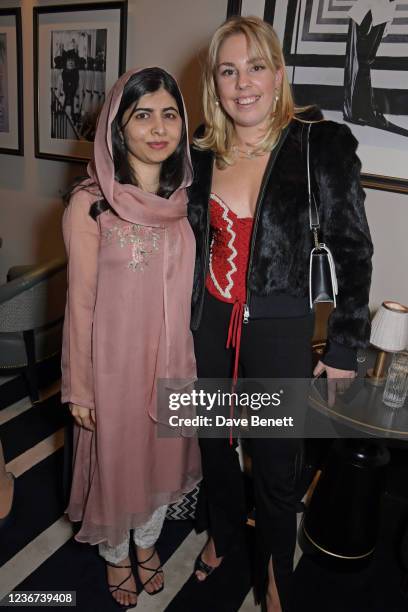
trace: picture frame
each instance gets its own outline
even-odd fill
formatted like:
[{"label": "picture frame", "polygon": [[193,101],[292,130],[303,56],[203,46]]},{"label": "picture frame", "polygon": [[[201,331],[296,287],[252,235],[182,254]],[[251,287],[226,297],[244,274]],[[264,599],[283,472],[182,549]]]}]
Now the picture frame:
[{"label": "picture frame", "polygon": [[[228,14],[255,14],[272,24],[282,43],[289,78],[297,105],[315,104],[321,108],[325,118],[347,124],[359,142],[358,153],[362,163],[362,183],[364,187],[408,194],[408,165],[406,161],[408,149],[408,0],[368,2],[364,0],[335,1],[307,0],[242,0],[229,2]],[[363,41],[365,35],[370,37],[371,47]],[[372,4],[372,11],[367,7]]]},{"label": "picture frame", "polygon": [[242,4],[242,0],[228,0],[227,11],[227,18],[234,15],[239,15],[241,14]]},{"label": "picture frame", "polygon": [[107,2],[35,7],[33,11],[34,46],[34,106],[35,154],[37,158],[85,163],[91,158],[97,118],[106,94],[126,68],[127,0]]},{"label": "picture frame", "polygon": [[24,155],[23,122],[23,73],[21,12],[21,8],[11,8],[9,9],[0,9],[0,153],[20,156]]}]

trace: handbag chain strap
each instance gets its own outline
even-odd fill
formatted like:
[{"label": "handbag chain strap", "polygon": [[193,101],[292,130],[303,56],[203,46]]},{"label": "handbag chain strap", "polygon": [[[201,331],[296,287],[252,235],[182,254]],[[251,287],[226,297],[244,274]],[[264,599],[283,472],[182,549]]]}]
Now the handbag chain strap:
[{"label": "handbag chain strap", "polygon": [[308,189],[309,213],[309,225],[313,235],[314,242],[315,248],[319,248],[320,245],[318,232],[320,228],[319,216],[316,202],[314,194],[312,192],[311,186],[310,163],[310,142],[309,144],[310,137],[311,123],[309,123],[307,127],[307,142],[306,149],[307,167]]}]

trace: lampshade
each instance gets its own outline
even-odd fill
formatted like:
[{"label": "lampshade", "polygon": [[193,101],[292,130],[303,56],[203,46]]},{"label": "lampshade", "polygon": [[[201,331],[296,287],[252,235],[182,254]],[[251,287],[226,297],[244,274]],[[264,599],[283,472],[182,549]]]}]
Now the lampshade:
[{"label": "lampshade", "polygon": [[372,328],[370,340],[371,344],[384,351],[391,352],[401,351],[406,348],[408,340],[408,307],[396,302],[388,301],[384,301],[372,321]]}]

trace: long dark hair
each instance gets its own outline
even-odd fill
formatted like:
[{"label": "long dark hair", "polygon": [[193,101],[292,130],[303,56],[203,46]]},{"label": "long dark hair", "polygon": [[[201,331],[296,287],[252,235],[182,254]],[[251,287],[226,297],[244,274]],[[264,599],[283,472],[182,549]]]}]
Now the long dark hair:
[{"label": "long dark hair", "polygon": [[[161,68],[155,67],[141,70],[133,75],[127,82],[124,88],[119,108],[111,127],[112,149],[115,172],[115,180],[121,183],[139,185],[129,162],[126,145],[121,136],[121,126],[124,113],[133,105],[133,110],[128,119],[129,121],[134,112],[141,97],[148,93],[153,93],[163,88],[175,99],[182,122],[182,129],[180,141],[176,149],[171,156],[162,163],[159,181],[158,195],[167,199],[179,187],[183,180],[188,161],[186,129],[186,122],[183,101],[177,83],[171,75]],[[100,200],[91,206],[90,214],[94,218],[111,207],[105,200]],[[81,187],[80,184],[84,177],[78,177],[67,193],[62,197],[67,205],[72,194],[82,188],[89,189],[88,187]]]},{"label": "long dark hair", "polygon": [[111,126],[112,148],[115,171],[115,178],[118,182],[137,185],[137,181],[128,159],[128,150],[122,136],[122,120],[125,113],[131,106],[133,109],[127,121],[131,118],[141,97],[146,94],[155,92],[162,88],[166,90],[176,101],[179,114],[182,120],[182,130],[180,142],[173,154],[162,163],[160,175],[158,195],[167,198],[179,187],[183,179],[184,172],[187,165],[187,148],[186,127],[183,100],[179,89],[173,77],[161,68],[155,67],[141,70],[133,75],[127,82],[124,88],[119,108]]}]

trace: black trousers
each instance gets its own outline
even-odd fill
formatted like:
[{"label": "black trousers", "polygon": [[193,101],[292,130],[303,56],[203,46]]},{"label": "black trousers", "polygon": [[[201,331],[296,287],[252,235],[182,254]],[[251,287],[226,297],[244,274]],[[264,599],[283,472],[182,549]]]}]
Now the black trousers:
[{"label": "black trousers", "polygon": [[[268,564],[271,556],[278,590],[284,612],[289,610],[294,551],[296,542],[296,502],[295,487],[297,458],[301,448],[301,441],[297,439],[281,438],[270,439],[261,438],[247,440],[251,452],[256,514],[256,553],[254,573],[255,591],[258,601],[265,594],[268,582]],[[202,455],[203,481],[197,512],[197,531],[208,529],[214,539],[217,556],[223,556],[233,549],[235,544],[243,541],[246,513],[243,479],[235,446],[231,446],[228,439],[212,439],[200,438],[200,446]],[[242,377],[272,378],[309,377],[312,369],[311,344],[314,322],[313,315],[298,318],[254,320],[243,326],[240,355],[240,366]],[[231,378],[234,352],[225,348],[232,305],[219,301],[206,292],[201,326],[195,333],[195,350],[199,378]]]}]

